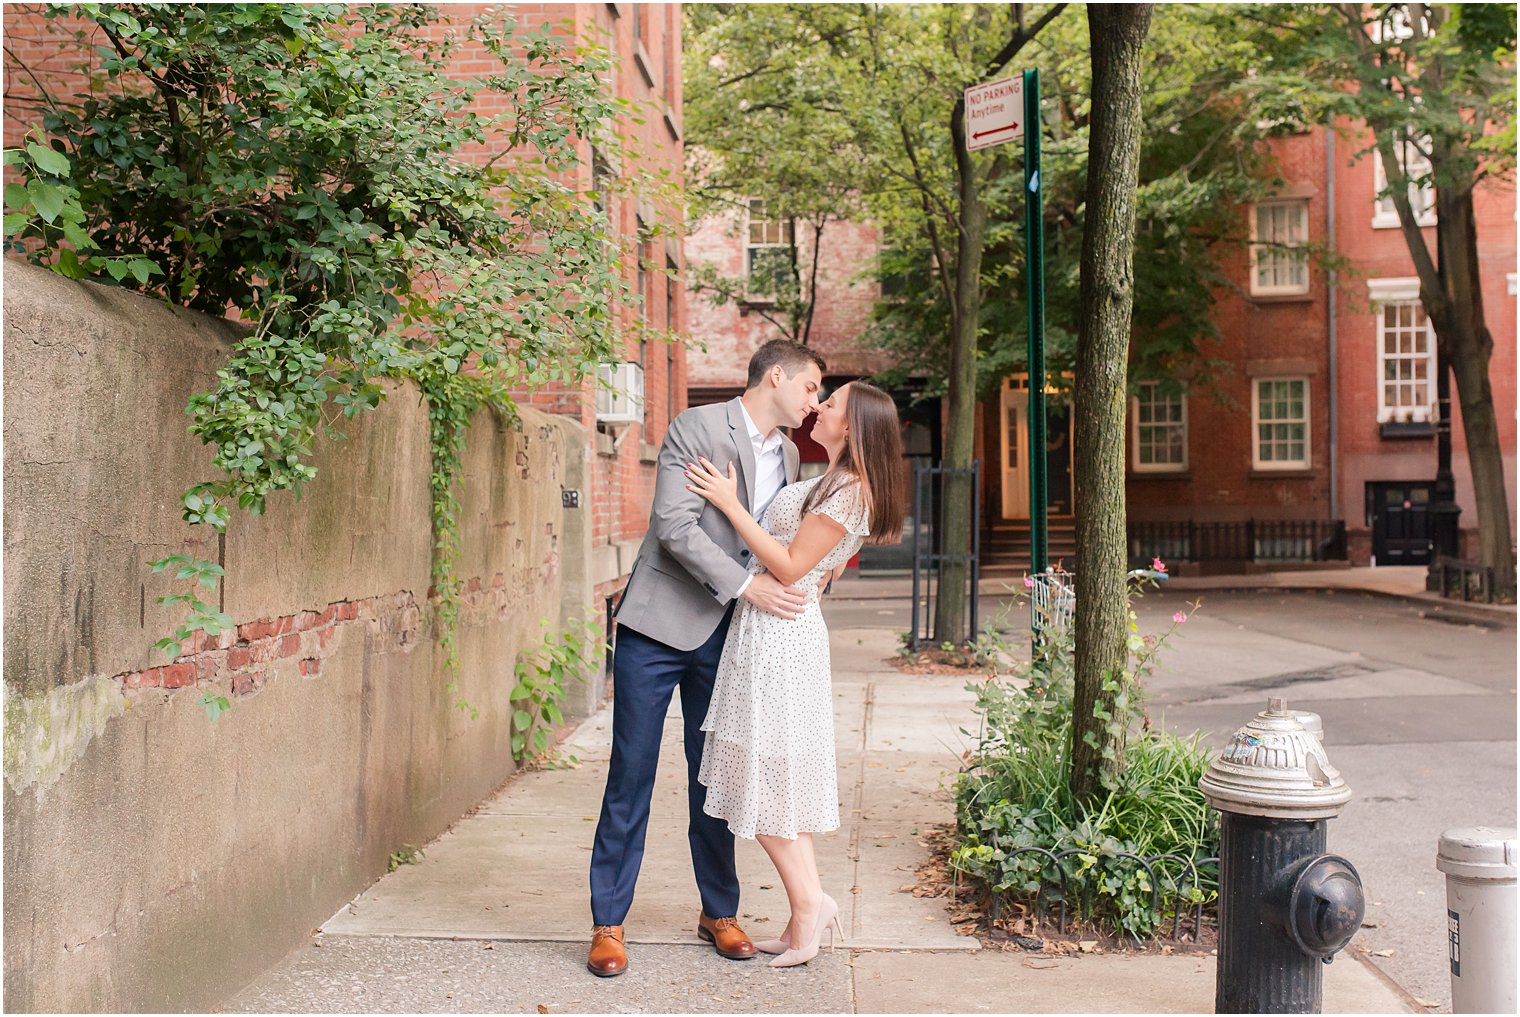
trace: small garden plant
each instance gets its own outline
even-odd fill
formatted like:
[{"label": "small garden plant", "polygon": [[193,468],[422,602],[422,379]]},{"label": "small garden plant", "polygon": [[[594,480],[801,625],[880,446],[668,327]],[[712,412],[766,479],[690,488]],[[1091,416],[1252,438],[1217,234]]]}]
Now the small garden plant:
[{"label": "small garden plant", "polygon": [[[1217,855],[1218,823],[1197,786],[1210,757],[1195,737],[1187,740],[1152,728],[1143,708],[1143,678],[1150,673],[1159,649],[1188,615],[1179,611],[1161,636],[1143,635],[1130,606],[1130,668],[1115,678],[1117,712],[1105,722],[1126,727],[1122,766],[1093,803],[1076,802],[1068,787],[1073,703],[1073,648],[1070,630],[1056,626],[1045,627],[1028,663],[1015,665],[1010,674],[972,683],[982,723],[969,765],[956,782],[956,842],[949,862],[953,871],[977,882],[996,910],[1003,904],[1020,903],[1036,909],[1064,904],[1070,918],[1138,939],[1154,935],[1177,914],[1217,894],[1217,866],[1203,861]],[[1131,585],[1131,606],[1148,580],[1138,576]]]}]

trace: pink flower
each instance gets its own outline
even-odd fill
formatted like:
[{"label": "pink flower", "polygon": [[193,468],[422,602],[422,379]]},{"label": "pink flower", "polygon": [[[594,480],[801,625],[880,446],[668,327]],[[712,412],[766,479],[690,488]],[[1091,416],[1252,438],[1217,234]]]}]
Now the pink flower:
[{"label": "pink flower", "polygon": [[1159,558],[1153,558],[1151,566],[1153,571],[1162,573],[1166,573],[1167,569],[1165,563]]},{"label": "pink flower", "polygon": [[1173,623],[1180,624],[1187,622],[1187,615],[1181,612],[1175,612],[1173,616]]},{"label": "pink flower", "polygon": [[1024,585],[1028,588],[1033,588],[1036,584],[1033,578],[1026,576],[1024,579]]}]

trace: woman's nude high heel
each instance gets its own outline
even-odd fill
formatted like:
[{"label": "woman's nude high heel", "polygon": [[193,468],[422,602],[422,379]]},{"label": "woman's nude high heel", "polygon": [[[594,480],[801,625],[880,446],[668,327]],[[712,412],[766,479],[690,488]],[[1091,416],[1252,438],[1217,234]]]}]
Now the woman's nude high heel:
[{"label": "woman's nude high heel", "polygon": [[757,951],[772,955],[780,955],[790,948],[790,944],[786,938],[779,938],[777,939],[755,942],[755,947]]},{"label": "woman's nude high heel", "polygon": [[820,950],[822,934],[826,926],[830,929],[830,949],[832,953],[836,932],[839,940],[843,940],[842,928],[838,919],[838,904],[825,893],[810,941],[788,949],[769,963],[771,967],[787,967],[805,964],[814,958]]}]

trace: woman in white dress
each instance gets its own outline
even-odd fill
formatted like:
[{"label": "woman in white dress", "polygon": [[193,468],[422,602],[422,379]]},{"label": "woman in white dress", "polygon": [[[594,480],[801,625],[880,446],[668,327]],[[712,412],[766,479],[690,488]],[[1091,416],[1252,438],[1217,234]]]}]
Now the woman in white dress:
[{"label": "woman in white dress", "polygon": [[707,788],[705,812],[726,821],[735,835],[758,840],[777,868],[787,893],[792,915],[780,938],[755,945],[765,953],[780,954],[770,963],[777,968],[805,963],[817,954],[824,927],[838,928],[838,904],[822,890],[811,835],[840,827],[828,637],[818,602],[820,584],[843,568],[865,540],[893,543],[900,538],[905,496],[899,421],[893,399],[877,387],[856,381],[841,387],[819,408],[811,437],[828,451],[830,468],[823,476],[783,488],[758,523],[740,499],[732,463],[724,474],[704,459],[688,466],[689,487],[727,515],[753,553],[751,571],[765,571],[807,593],[810,599],[802,615],[790,620],[741,604],[728,632],[704,729],[707,733],[699,780]]}]

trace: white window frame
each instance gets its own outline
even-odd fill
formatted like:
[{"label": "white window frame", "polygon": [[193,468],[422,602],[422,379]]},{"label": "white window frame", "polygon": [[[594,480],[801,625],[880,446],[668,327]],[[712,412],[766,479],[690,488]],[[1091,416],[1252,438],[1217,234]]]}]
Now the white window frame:
[{"label": "white window frame", "polygon": [[[1416,161],[1412,169],[1407,171],[1414,177],[1409,183],[1409,199],[1418,225],[1423,227],[1436,225],[1434,184],[1430,179],[1431,165],[1423,153],[1411,141],[1396,149],[1397,156],[1408,165],[1409,152],[1415,153]],[[1373,229],[1393,229],[1401,226],[1392,195],[1377,197],[1388,185],[1387,172],[1379,150],[1374,150],[1374,172],[1375,176],[1374,211],[1371,223]],[[1416,182],[1422,177],[1426,178],[1424,183]]]},{"label": "white window frame", "polygon": [[[792,224],[784,220],[765,218],[764,200],[751,198],[746,204],[745,243],[745,274],[747,279],[750,274],[753,260],[751,251],[770,248],[786,248],[792,245]],[[760,240],[755,239],[756,226],[761,228],[762,236]]]},{"label": "white window frame", "polygon": [[[1260,376],[1251,378],[1252,396],[1252,468],[1259,471],[1272,471],[1305,470],[1311,468],[1312,461],[1311,438],[1311,386],[1309,377],[1301,375],[1286,375],[1282,376]],[[1261,428],[1263,423],[1278,424],[1291,424],[1300,422],[1288,418],[1263,421],[1261,414],[1261,384],[1277,382],[1289,382],[1303,384],[1303,416],[1301,422],[1303,429],[1303,458],[1296,460],[1263,460],[1261,456],[1262,447]]]},{"label": "white window frame", "polygon": [[[1253,296],[1306,295],[1310,288],[1310,275],[1308,258],[1301,256],[1295,259],[1285,248],[1296,249],[1308,244],[1308,199],[1300,198],[1264,200],[1251,206],[1250,215],[1251,256],[1250,261],[1250,291]],[[1271,247],[1262,246],[1266,240],[1261,234],[1261,216],[1264,211],[1279,208],[1292,208],[1298,211],[1300,240],[1283,246],[1274,241]],[[1258,277],[1263,257],[1282,258],[1299,261],[1301,281],[1283,285],[1263,285]]]},{"label": "white window frame", "polygon": [[[1185,392],[1170,395],[1162,392],[1160,382],[1140,382],[1138,387],[1144,390],[1147,398],[1153,401],[1158,398],[1165,401],[1162,405],[1179,405],[1181,418],[1177,421],[1149,422],[1142,425],[1140,418],[1141,395],[1131,396],[1131,426],[1130,437],[1132,470],[1138,474],[1185,473],[1189,467],[1189,445],[1188,398]],[[1157,429],[1172,428],[1181,430],[1182,458],[1180,462],[1143,462],[1141,455],[1141,427]]]},{"label": "white window frame", "polygon": [[[1378,396],[1377,420],[1379,424],[1391,422],[1433,422],[1436,418],[1436,338],[1433,328],[1420,303],[1418,278],[1406,277],[1368,280],[1368,293],[1375,312],[1376,355],[1376,380]],[[1425,349],[1426,369],[1425,382],[1428,402],[1422,406],[1390,406],[1386,399],[1385,363],[1387,359],[1385,310],[1389,305],[1412,304],[1420,316],[1425,317]],[[1399,359],[1410,360],[1414,357],[1395,354]]]}]

